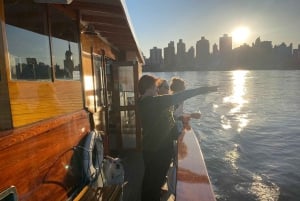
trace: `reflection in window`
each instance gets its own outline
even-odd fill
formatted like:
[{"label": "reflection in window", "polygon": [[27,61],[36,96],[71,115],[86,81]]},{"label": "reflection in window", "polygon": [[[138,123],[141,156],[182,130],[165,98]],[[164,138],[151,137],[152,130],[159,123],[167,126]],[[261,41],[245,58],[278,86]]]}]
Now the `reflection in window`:
[{"label": "reflection in window", "polygon": [[131,66],[123,66],[119,68],[119,83],[120,101],[120,106],[123,106],[134,105],[134,84],[133,71],[133,67]]},{"label": "reflection in window", "polygon": [[7,1],[3,4],[5,4],[6,31],[10,63],[11,79],[27,79],[31,80],[44,79],[50,79],[51,75],[51,69],[49,41],[47,26],[45,26],[46,17],[45,7],[38,4],[26,3],[20,1],[17,3],[14,1]]},{"label": "reflection in window", "polygon": [[80,75],[79,68],[80,70],[79,57],[79,39],[76,21],[68,17],[61,12],[52,8],[50,10],[51,32],[52,39],[51,37],[53,52],[52,50],[53,58],[53,63],[55,71],[55,77],[58,79],[67,79],[80,80]]},{"label": "reflection in window", "polygon": [[104,76],[103,72],[104,70],[102,66],[102,56],[100,55],[93,55],[93,64],[95,76],[95,84],[96,86],[94,87],[96,92],[96,98],[97,98],[96,102],[97,106],[103,106],[104,104],[104,79],[103,75]]},{"label": "reflection in window", "polygon": [[105,60],[106,77],[107,87],[107,102],[108,100],[107,104],[109,107],[112,103],[112,99],[113,83],[112,70],[112,66],[113,60],[110,59],[106,57]]},{"label": "reflection in window", "polygon": [[[36,4],[26,0],[13,1],[9,0],[5,0],[4,3],[5,7],[6,31],[10,64],[11,78],[14,79],[37,80],[50,80],[53,72],[51,66],[53,63],[56,78],[65,79],[79,80],[80,76],[79,69],[80,69],[79,58],[79,39],[77,25],[75,21],[63,14],[53,8],[49,9],[52,16],[50,16],[51,30],[51,41],[49,37],[47,9],[47,4]],[[50,40],[53,48],[52,50],[53,56],[50,55]],[[53,59],[51,64],[52,57]]]}]

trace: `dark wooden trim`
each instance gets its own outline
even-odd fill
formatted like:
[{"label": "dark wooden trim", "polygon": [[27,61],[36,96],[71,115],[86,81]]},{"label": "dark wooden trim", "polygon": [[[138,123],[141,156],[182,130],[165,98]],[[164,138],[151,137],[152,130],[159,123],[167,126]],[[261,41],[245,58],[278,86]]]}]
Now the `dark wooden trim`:
[{"label": "dark wooden trim", "polygon": [[46,132],[62,125],[68,123],[66,122],[77,120],[79,119],[87,116],[87,112],[85,110],[81,110],[76,112],[65,115],[55,118],[36,123],[26,126],[15,129],[0,132],[0,151],[1,151],[11,146],[22,142],[30,138],[34,137],[38,135]]}]

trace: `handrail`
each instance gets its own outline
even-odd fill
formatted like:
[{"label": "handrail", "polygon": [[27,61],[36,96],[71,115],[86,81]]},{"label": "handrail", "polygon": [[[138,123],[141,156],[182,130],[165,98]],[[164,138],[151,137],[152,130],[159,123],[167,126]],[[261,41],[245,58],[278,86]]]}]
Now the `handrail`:
[{"label": "handrail", "polygon": [[178,139],[178,149],[177,174],[176,197],[176,201],[187,201],[185,200],[194,201],[216,201],[215,197],[208,174],[202,152],[198,141],[192,128],[189,126],[184,129],[182,133]]}]

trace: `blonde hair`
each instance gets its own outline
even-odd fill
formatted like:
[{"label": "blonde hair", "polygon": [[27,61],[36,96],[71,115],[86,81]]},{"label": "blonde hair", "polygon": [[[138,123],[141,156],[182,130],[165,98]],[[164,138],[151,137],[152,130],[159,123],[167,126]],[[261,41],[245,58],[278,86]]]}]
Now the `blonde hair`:
[{"label": "blonde hair", "polygon": [[156,82],[156,85],[159,89],[162,85],[163,87],[163,84],[167,84],[165,85],[169,86],[167,80],[159,78],[158,78]]}]

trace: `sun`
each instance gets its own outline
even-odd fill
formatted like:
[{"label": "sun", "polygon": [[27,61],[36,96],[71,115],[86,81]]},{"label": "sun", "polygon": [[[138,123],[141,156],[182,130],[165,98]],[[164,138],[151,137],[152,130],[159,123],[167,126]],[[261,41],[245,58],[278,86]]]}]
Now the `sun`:
[{"label": "sun", "polygon": [[245,43],[248,38],[250,34],[250,29],[248,27],[244,26],[240,26],[240,27],[235,28],[232,33],[232,38],[234,43],[235,42],[237,44],[241,44]]}]

